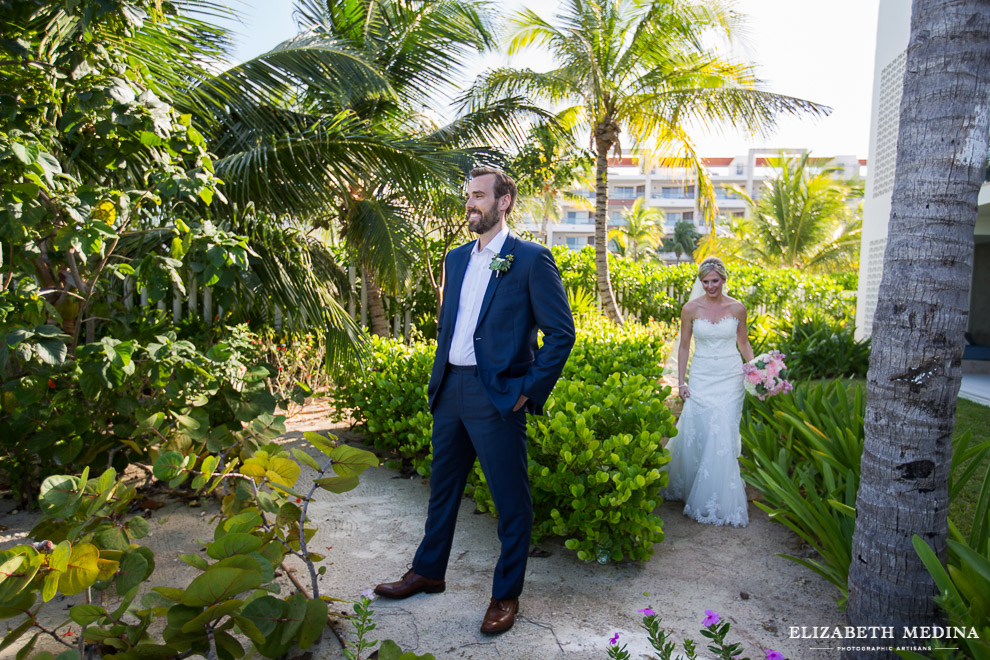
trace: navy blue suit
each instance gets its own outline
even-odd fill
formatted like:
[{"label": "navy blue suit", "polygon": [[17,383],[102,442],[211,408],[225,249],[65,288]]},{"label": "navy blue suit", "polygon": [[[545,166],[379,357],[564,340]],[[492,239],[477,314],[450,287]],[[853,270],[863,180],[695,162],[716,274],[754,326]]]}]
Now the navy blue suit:
[{"label": "navy blue suit", "polygon": [[[547,247],[507,235],[499,256],[513,255],[510,269],[496,276],[493,270],[485,292],[473,338],[477,369],[452,371],[447,364],[463,280],[471,250],[476,249],[476,240],[453,250],[447,255],[444,293],[438,326],[438,345],[428,390],[429,403],[434,419],[430,502],[425,535],[413,563],[414,572],[433,579],[444,579],[460,501],[473,460],[478,456],[499,515],[498,532],[502,547],[493,581],[492,596],[500,600],[517,598],[522,589],[532,527],[532,506],[529,488],[525,413],[542,414],[542,409],[563,368],[575,338],[573,319],[555,262]],[[522,410],[512,410],[522,394],[529,398]],[[544,333],[542,348],[537,343],[538,329]]]}]

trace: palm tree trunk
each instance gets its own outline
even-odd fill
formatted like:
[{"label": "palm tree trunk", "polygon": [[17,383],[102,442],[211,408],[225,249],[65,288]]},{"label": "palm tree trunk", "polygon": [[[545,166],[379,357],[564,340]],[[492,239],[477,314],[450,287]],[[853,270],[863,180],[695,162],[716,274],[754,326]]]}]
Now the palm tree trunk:
[{"label": "palm tree trunk", "polygon": [[386,316],[380,288],[370,271],[366,268],[362,266],[362,279],[363,285],[367,287],[367,296],[369,316],[370,330],[372,334],[383,337],[388,337],[388,320]]},{"label": "palm tree trunk", "polygon": [[539,239],[542,244],[546,245],[547,243],[548,232],[549,216],[548,212],[544,211],[544,215],[541,223]]},{"label": "palm tree trunk", "polygon": [[623,321],[614,296],[609,274],[607,240],[607,205],[608,201],[607,184],[607,154],[618,138],[619,126],[613,122],[601,122],[595,128],[595,139],[597,152],[596,165],[595,247],[596,278],[600,297],[607,317],[617,325],[622,325]]},{"label": "palm tree trunk", "polygon": [[[847,619],[850,625],[892,626],[895,636],[901,637],[905,626],[930,625],[940,617],[932,598],[938,591],[912,546],[912,537],[919,534],[943,561],[946,555],[948,493],[947,486],[952,454],[952,436],[972,268],[977,199],[983,181],[990,120],[990,5],[984,0],[915,0],[904,80],[895,180],[880,299],[875,315],[860,485],[850,571]],[[894,653],[845,652],[843,658],[894,658]]]}]

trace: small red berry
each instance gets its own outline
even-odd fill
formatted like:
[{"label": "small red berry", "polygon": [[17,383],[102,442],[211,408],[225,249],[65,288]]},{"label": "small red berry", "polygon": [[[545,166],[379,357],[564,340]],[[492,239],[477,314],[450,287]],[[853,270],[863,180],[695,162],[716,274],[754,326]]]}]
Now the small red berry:
[{"label": "small red berry", "polygon": [[49,388],[51,389],[55,389],[56,385],[54,381],[50,378],[49,378],[47,382]]}]

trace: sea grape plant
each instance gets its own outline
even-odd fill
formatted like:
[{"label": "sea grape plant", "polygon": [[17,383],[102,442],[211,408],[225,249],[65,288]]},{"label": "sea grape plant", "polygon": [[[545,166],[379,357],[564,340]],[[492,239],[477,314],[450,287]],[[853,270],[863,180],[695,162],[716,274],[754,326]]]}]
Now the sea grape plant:
[{"label": "sea grape plant", "polygon": [[[157,586],[137,600],[141,585],[153,577],[156,557],[148,547],[134,543],[149,533],[147,520],[127,513],[138,492],[111,468],[91,479],[87,468],[80,476],[52,475],[43,482],[39,499],[44,518],[31,533],[37,541],[0,552],[0,616],[18,623],[0,644],[1,652],[26,633],[34,633],[17,657],[28,657],[39,637],[44,634],[83,656],[87,650],[122,660],[184,657],[193,653],[224,660],[243,657],[248,651],[240,641],[247,638],[254,650],[266,657],[278,657],[293,647],[307,649],[320,639],[327,624],[329,596],[319,593],[323,556],[307,547],[317,529],[309,523],[308,508],[318,489],[340,494],[357,486],[360,473],[379,462],[373,453],[338,443],[335,438],[307,432],[304,436],[322,456],[318,459],[300,449],[287,450],[272,442],[244,457],[164,451],[153,464],[154,476],[174,488],[189,480],[191,488],[204,496],[222,489],[221,512],[211,540],[204,543],[205,556],[191,552],[179,558],[198,572],[185,589]],[[69,609],[69,621],[49,629],[40,622],[38,612],[57,595],[85,594],[87,600]],[[290,556],[302,563],[309,573],[309,589],[293,577],[294,591],[284,596],[275,576]],[[82,628],[76,645],[58,631],[73,623]],[[106,608],[103,596],[94,601],[93,594],[113,593],[122,600],[115,608]],[[303,465],[317,473],[307,488],[298,487]],[[166,624],[159,638],[149,634],[150,625],[163,618]]]}]

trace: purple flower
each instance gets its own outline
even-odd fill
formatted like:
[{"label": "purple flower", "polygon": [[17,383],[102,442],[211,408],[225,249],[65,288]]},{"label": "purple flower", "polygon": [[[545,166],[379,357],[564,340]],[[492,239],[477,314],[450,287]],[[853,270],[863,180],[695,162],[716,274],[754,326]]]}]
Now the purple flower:
[{"label": "purple flower", "polygon": [[376,595],[372,589],[368,589],[361,592],[360,595],[371,600],[376,600]]},{"label": "purple flower", "polygon": [[653,616],[656,614],[655,611],[648,607],[643,609],[637,610],[637,612],[642,614],[645,616]]},{"label": "purple flower", "polygon": [[765,652],[766,656],[766,660],[784,660],[784,656],[780,653],[776,651],[768,648]]},{"label": "purple flower", "polygon": [[610,645],[617,645],[619,637],[619,633],[618,632],[614,634],[614,635],[609,641]]},{"label": "purple flower", "polygon": [[719,614],[714,611],[710,609],[706,609],[705,612],[706,616],[703,622],[702,626],[709,627],[718,624],[720,620]]}]

